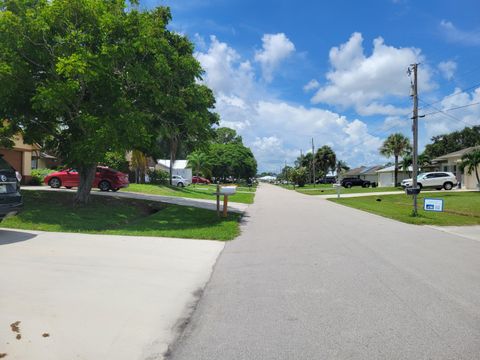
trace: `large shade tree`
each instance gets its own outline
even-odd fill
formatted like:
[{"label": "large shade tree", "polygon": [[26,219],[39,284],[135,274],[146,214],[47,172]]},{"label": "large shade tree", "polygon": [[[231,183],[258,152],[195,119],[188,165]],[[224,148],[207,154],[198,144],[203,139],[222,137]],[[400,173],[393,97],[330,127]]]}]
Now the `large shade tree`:
[{"label": "large shade tree", "polygon": [[138,1],[112,0],[0,0],[0,100],[0,119],[6,119],[13,127],[22,128],[26,142],[46,142],[67,164],[79,170],[80,182],[76,197],[76,203],[84,203],[88,201],[96,165],[104,160],[106,153],[150,148],[166,128],[177,134],[176,126],[168,126],[172,122],[205,127],[205,121],[192,121],[198,114],[205,115],[213,105],[213,97],[208,89],[196,83],[201,74],[201,68],[193,56],[193,45],[184,37],[168,30],[167,25],[171,18],[169,10],[164,7],[142,12],[136,8]]},{"label": "large shade tree", "polygon": [[327,145],[324,145],[318,149],[315,155],[315,164],[316,170],[321,172],[322,176],[325,176],[330,170],[335,172],[336,162],[336,155],[332,148]]},{"label": "large shade tree", "polygon": [[398,177],[399,157],[403,157],[408,155],[411,151],[411,147],[409,139],[401,133],[395,133],[390,135],[383,143],[379,150],[381,154],[387,157],[394,156],[394,182],[396,186],[398,183]]}]

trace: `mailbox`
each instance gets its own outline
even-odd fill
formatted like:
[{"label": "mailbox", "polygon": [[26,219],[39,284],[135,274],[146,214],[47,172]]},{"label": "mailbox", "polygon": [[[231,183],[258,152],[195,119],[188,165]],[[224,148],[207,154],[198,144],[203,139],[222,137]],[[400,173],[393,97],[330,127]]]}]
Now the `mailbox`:
[{"label": "mailbox", "polygon": [[220,188],[220,192],[219,190],[220,195],[234,195],[236,192],[236,186],[223,186],[221,187]]},{"label": "mailbox", "polygon": [[421,189],[420,187],[415,188],[409,187],[405,188],[405,191],[407,195],[418,195],[420,193]]}]

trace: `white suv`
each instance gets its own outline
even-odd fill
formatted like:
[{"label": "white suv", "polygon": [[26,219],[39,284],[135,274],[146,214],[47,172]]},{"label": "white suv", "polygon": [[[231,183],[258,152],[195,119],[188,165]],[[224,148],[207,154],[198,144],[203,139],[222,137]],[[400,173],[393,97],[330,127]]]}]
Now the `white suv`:
[{"label": "white suv", "polygon": [[[429,172],[427,173],[422,173],[417,176],[417,183],[420,188],[427,187],[432,187],[438,190],[444,189],[446,190],[450,190],[457,185],[457,180],[454,174],[450,172]],[[406,179],[401,182],[402,187],[412,187],[413,179]]]},{"label": "white suv", "polygon": [[190,184],[190,181],[186,179],[179,175],[172,175],[172,185],[180,187],[182,187],[186,186]]}]

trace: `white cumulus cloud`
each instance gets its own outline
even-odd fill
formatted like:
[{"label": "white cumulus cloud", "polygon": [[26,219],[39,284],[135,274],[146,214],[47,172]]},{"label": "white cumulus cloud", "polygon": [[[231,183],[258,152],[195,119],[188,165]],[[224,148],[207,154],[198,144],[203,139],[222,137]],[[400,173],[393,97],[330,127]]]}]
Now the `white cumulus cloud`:
[{"label": "white cumulus cloud", "polygon": [[443,19],[440,23],[440,28],[448,42],[470,46],[480,46],[480,30],[467,31],[459,29],[451,22]]},{"label": "white cumulus cloud", "polygon": [[445,79],[450,80],[452,79],[457,69],[457,64],[455,61],[449,60],[450,61],[445,61],[441,62],[438,64],[438,68],[442,74],[442,75]]},{"label": "white cumulus cloud", "polygon": [[[321,86],[312,99],[313,104],[323,103],[339,106],[343,108],[353,107],[359,115],[398,115],[404,111],[400,109],[396,109],[392,106],[381,102],[394,98],[407,98],[410,90],[410,80],[406,73],[407,68],[413,63],[420,62],[424,60],[419,49],[413,48],[398,48],[386,45],[383,38],[379,37],[373,40],[373,50],[371,55],[366,55],[363,46],[363,36],[359,33],[354,33],[347,42],[330,50],[329,58],[332,69],[326,74],[327,82],[324,86]],[[426,66],[420,66],[419,73],[419,86],[423,92],[429,91],[435,87],[431,80],[431,70]]]},{"label": "white cumulus cloud", "polygon": [[292,54],[295,50],[295,46],[287,37],[284,33],[279,33],[277,34],[265,34],[262,39],[262,49],[257,51],[255,54],[255,60],[261,64],[263,77],[268,83],[273,80],[273,74],[281,62]]}]

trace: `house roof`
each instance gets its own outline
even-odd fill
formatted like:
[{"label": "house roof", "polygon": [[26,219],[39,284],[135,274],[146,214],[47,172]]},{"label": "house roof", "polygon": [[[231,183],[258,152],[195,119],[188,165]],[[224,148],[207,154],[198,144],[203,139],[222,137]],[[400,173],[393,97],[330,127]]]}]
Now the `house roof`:
[{"label": "house roof", "polygon": [[[393,165],[394,166],[390,166],[383,169],[377,170],[377,173],[381,173],[394,172],[395,170],[395,166]],[[409,172],[413,171],[413,170],[412,166],[409,166],[408,169]],[[398,171],[400,172],[404,172],[403,168],[399,167]]]},{"label": "house roof", "polygon": [[354,176],[359,175],[367,168],[363,166],[358,167],[353,169],[351,169],[344,174],[345,177],[350,176]]},{"label": "house roof", "polygon": [[480,146],[475,146],[473,147],[469,147],[458,151],[443,155],[432,160],[432,162],[439,162],[449,160],[449,159],[460,158],[465,154],[475,149],[480,149]]},{"label": "house roof", "polygon": [[[186,160],[176,160],[174,163],[172,168],[175,169],[186,169],[188,165],[188,161]],[[170,168],[170,160],[162,159],[157,161],[158,164],[167,168]]]},{"label": "house roof", "polygon": [[380,165],[376,165],[374,166],[368,167],[364,170],[358,175],[375,175],[377,171],[383,168],[385,166]]}]

